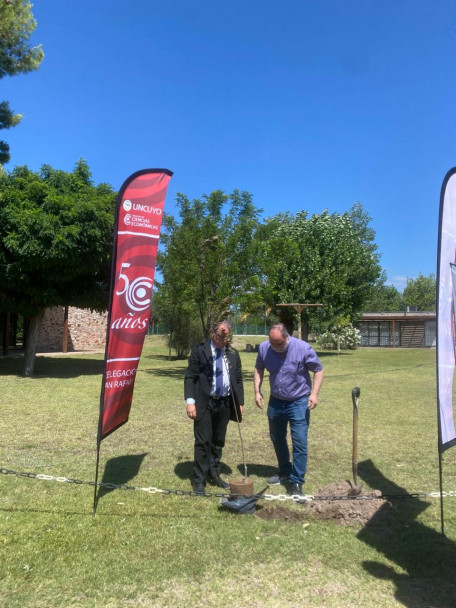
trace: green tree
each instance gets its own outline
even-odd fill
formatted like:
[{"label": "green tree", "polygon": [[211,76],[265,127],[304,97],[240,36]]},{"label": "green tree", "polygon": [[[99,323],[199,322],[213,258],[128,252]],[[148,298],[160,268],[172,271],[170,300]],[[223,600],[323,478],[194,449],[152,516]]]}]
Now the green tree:
[{"label": "green tree", "polygon": [[[154,299],[162,321],[169,324],[173,334],[173,327],[195,326],[195,318],[199,323],[199,337],[207,337],[212,322],[228,315],[234,309],[240,309],[243,302],[254,292],[257,273],[256,257],[252,251],[259,245],[253,238],[258,222],[259,210],[254,207],[250,193],[235,190],[230,196],[218,190],[191,201],[184,194],[178,194],[179,219],[169,216],[164,217],[162,236],[162,251],[157,262],[164,281],[158,284]],[[191,346],[191,341],[188,345],[180,344],[181,354]],[[195,331],[190,331],[188,337],[194,339]]]},{"label": "green tree", "polygon": [[[36,22],[32,14],[32,4],[25,0],[0,0],[0,79],[6,76],[12,76],[37,70],[44,56],[41,46],[31,46],[28,41],[36,26]],[[11,109],[7,101],[2,101],[0,105],[0,129],[6,129],[16,126],[23,117],[19,114],[15,114]],[[0,140],[0,164],[4,164],[10,161],[9,144]]]},{"label": "green tree", "polygon": [[11,173],[0,175],[0,311],[21,313],[30,319],[30,327],[26,347],[24,375],[32,375],[37,341],[42,315],[47,307],[59,305],[72,305],[100,310],[106,309],[107,305],[115,198],[112,188],[106,184],[94,185],[87,162],[79,160],[72,173],[55,170],[46,164],[38,174],[25,167],[17,167]]},{"label": "green tree", "polygon": [[262,256],[263,298],[272,310],[277,309],[280,319],[292,330],[295,314],[291,308],[276,309],[278,303],[322,303],[322,308],[307,308],[302,312],[303,338],[307,338],[310,328],[320,332],[343,316],[354,321],[362,310],[368,291],[381,275],[381,270],[374,240],[375,233],[368,226],[370,219],[358,202],[351,210],[342,214],[331,214],[327,211],[310,217],[306,211],[302,211],[293,216],[286,214],[271,218],[263,230],[257,234],[264,244]]},{"label": "green tree", "polygon": [[429,276],[424,276],[421,272],[416,279],[407,278],[406,286],[403,293],[403,301],[406,306],[417,306],[420,311],[436,311],[436,279],[435,275],[431,273]]},{"label": "green tree", "polygon": [[384,285],[384,279],[382,279],[372,287],[364,304],[364,312],[397,312],[403,310],[404,307],[402,295],[393,285]]}]

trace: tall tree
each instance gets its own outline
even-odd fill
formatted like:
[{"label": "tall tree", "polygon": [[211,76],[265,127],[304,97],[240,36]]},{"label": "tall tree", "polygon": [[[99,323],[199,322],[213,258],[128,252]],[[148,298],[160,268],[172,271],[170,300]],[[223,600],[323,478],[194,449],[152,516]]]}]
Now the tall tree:
[{"label": "tall tree", "polygon": [[[41,46],[30,46],[29,40],[37,24],[32,13],[32,3],[26,0],[0,0],[0,79],[6,76],[12,76],[37,70],[44,56]],[[6,129],[16,126],[23,117],[19,114],[15,114],[11,109],[7,101],[2,101],[0,105],[0,129]],[[9,144],[0,140],[0,164],[4,164],[10,161]]]},{"label": "tall tree", "polygon": [[[341,317],[355,318],[362,310],[369,288],[380,278],[381,270],[374,240],[375,235],[368,225],[370,219],[358,202],[351,210],[342,214],[331,214],[327,211],[310,217],[306,211],[301,211],[294,216],[284,215],[271,218],[265,230],[269,231],[263,250],[264,299],[273,310],[279,303],[322,303],[322,308],[307,308],[302,312],[303,338],[307,337],[310,329],[321,330]],[[278,309],[281,320],[289,327],[293,325],[294,313],[290,308]],[[264,242],[264,235],[258,234]]]},{"label": "tall tree", "polygon": [[403,310],[403,300],[402,295],[395,286],[389,285],[385,285],[383,277],[379,282],[374,285],[369,291],[367,298],[364,304],[364,312],[397,312]]},{"label": "tall tree", "polygon": [[435,275],[431,273],[429,276],[424,276],[421,272],[416,279],[407,278],[407,282],[403,294],[403,301],[406,306],[417,306],[420,311],[436,311],[436,279]]},{"label": "tall tree", "polygon": [[41,320],[45,308],[58,305],[72,305],[101,310],[106,309],[107,305],[115,198],[112,188],[105,184],[95,185],[92,180],[90,170],[86,162],[79,160],[72,174],[55,170],[45,165],[38,174],[25,167],[17,167],[11,173],[0,175],[0,311],[21,313],[30,319],[30,328],[26,348],[24,375],[31,375]]},{"label": "tall tree", "polygon": [[252,285],[257,274],[256,257],[252,252],[257,243],[253,238],[258,222],[259,210],[254,207],[250,193],[235,190],[230,196],[218,190],[191,201],[184,194],[178,194],[179,220],[169,216],[164,218],[162,237],[162,252],[159,257],[158,267],[163,277],[163,282],[157,285],[157,292],[154,299],[162,319],[166,316],[171,325],[188,327],[198,319],[200,337],[207,337],[212,323],[230,313],[233,308],[240,308],[243,300],[253,291]]}]

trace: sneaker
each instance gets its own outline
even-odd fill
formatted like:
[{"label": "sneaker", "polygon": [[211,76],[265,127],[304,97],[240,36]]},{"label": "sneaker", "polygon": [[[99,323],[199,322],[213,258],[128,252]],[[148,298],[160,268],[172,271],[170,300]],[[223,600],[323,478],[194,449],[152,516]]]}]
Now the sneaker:
[{"label": "sneaker", "polygon": [[272,485],[287,484],[289,481],[289,476],[279,475],[278,474],[272,476],[267,479],[267,484]]}]

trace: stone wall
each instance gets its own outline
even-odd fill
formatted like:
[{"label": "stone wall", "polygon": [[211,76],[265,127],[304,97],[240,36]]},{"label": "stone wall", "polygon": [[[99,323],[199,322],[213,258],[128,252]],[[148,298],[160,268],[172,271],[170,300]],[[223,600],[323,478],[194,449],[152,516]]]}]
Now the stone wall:
[{"label": "stone wall", "polygon": [[[67,350],[70,352],[74,351],[103,349],[105,346],[107,317],[107,313],[102,313],[92,312],[88,309],[84,309],[69,307],[68,318],[68,327]],[[63,343],[64,307],[53,307],[46,310],[42,325],[38,347],[38,352],[50,352],[54,351],[61,352]]]}]

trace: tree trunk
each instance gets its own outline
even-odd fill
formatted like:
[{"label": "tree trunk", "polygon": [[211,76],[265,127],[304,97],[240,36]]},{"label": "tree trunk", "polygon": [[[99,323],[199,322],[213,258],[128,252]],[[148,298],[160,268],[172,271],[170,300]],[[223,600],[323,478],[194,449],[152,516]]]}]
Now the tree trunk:
[{"label": "tree trunk", "polygon": [[286,307],[282,307],[278,312],[279,319],[281,323],[285,326],[290,336],[292,336],[294,331],[294,323],[293,312],[290,308]]},{"label": "tree trunk", "polygon": [[9,348],[10,326],[10,313],[8,312],[1,316],[5,317],[3,319],[3,356],[7,356],[9,352]]},{"label": "tree trunk", "polygon": [[308,341],[310,328],[309,323],[307,316],[304,316],[302,322],[302,340],[306,341],[307,342]]},{"label": "tree trunk", "polygon": [[38,342],[41,326],[41,324],[44,312],[29,318],[29,326],[25,348],[24,357],[24,365],[22,373],[23,378],[32,376],[34,371],[35,359]]}]

